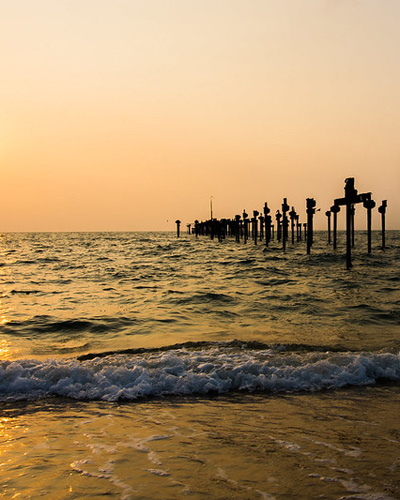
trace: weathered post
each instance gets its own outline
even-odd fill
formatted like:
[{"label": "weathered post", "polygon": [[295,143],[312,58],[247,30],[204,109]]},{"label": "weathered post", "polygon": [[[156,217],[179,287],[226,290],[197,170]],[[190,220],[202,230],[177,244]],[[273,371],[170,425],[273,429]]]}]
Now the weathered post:
[{"label": "weathered post", "polygon": [[337,246],[337,215],[340,210],[340,206],[336,205],[333,205],[330,210],[333,214],[333,249],[336,250]]},{"label": "weathered post", "polygon": [[352,206],[357,195],[357,191],[354,187],[354,178],[347,178],[345,181],[345,188],[346,211],[346,250],[347,248],[346,261],[347,269],[350,269],[352,267],[351,258],[351,238],[352,222],[354,216],[352,212]]},{"label": "weathered post", "polygon": [[345,181],[345,198],[336,199],[334,202],[335,206],[339,206],[344,205],[346,206],[346,266],[349,270],[352,266],[351,259],[351,255],[352,241],[354,238],[354,204],[362,202],[368,193],[358,194],[358,193],[354,186],[354,178],[346,178]]},{"label": "weathered post", "polygon": [[253,218],[251,219],[252,225],[252,233],[254,240],[254,244],[257,245],[258,235],[258,220],[257,218],[259,214],[259,212],[255,210],[253,210]]},{"label": "weathered post", "polygon": [[307,223],[303,223],[304,237],[306,241],[307,239]]},{"label": "weathered post", "polygon": [[244,209],[242,216],[243,217],[244,233],[244,241],[245,245],[247,243],[248,235],[248,222],[247,217],[248,219],[248,214],[247,214]]},{"label": "weathered post", "polygon": [[236,242],[239,243],[240,243],[240,219],[241,219],[240,215],[235,215],[235,230]]},{"label": "weathered post", "polygon": [[331,241],[331,211],[329,210],[330,211],[326,211],[325,214],[327,216],[328,228],[328,242],[330,245]]},{"label": "weathered post", "polygon": [[294,245],[295,237],[295,223],[296,217],[297,215],[295,209],[294,211],[294,207],[292,207],[291,212],[290,210],[289,214],[291,221],[291,229],[292,245]]},{"label": "weathered post", "polygon": [[381,205],[378,209],[378,211],[381,215],[381,220],[382,238],[382,249],[385,249],[385,217],[387,205],[387,200],[383,200]]},{"label": "weathered post", "polygon": [[289,223],[287,215],[287,213],[289,210],[289,206],[287,203],[287,198],[283,198],[282,209],[283,214],[282,221],[282,233],[283,249],[285,252],[286,246],[286,242],[288,238],[288,229]]},{"label": "weathered post", "polygon": [[372,247],[371,243],[372,239],[372,210],[376,205],[375,201],[371,199],[371,195],[368,193],[364,198],[363,205],[367,210],[367,237],[368,253],[371,253]]},{"label": "weathered post", "polygon": [[177,236],[179,239],[180,235],[180,226],[181,222],[180,220],[176,220],[175,222],[177,226]]},{"label": "weathered post", "polygon": [[275,216],[276,220],[276,227],[277,241],[280,242],[281,240],[281,218],[282,216],[278,209]]},{"label": "weathered post", "polygon": [[264,238],[264,222],[265,220],[263,215],[261,213],[258,218],[260,223],[259,227],[260,229],[259,234],[259,238],[261,242]]},{"label": "weathered post", "polygon": [[265,227],[265,240],[266,246],[268,246],[271,239],[271,221],[270,210],[267,204],[267,202],[265,202],[264,207]]},{"label": "weathered post", "polygon": [[296,218],[296,222],[297,238],[297,242],[301,241],[301,223],[299,221],[299,216],[297,213]]},{"label": "weathered post", "polygon": [[311,247],[313,243],[313,215],[315,214],[315,210],[316,202],[313,198],[307,198],[306,202],[307,222],[307,254],[310,254]]},{"label": "weathered post", "polygon": [[187,224],[188,232],[189,236],[191,233],[191,224]]}]

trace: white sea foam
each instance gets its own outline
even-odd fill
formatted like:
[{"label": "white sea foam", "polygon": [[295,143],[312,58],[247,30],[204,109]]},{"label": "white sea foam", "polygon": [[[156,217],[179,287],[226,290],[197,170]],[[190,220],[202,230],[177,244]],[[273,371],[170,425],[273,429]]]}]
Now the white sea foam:
[{"label": "white sea foam", "polygon": [[316,391],[324,389],[334,389],[350,385],[365,385],[372,384],[381,379],[400,382],[400,355],[385,352],[377,353],[290,353],[250,350],[239,351],[211,348],[195,351],[180,349],[133,356],[117,354],[84,361],[73,359],[64,359],[4,361],[0,363],[0,400],[30,399],[54,395],[78,399],[101,399],[110,401],[129,400],[150,396],[205,394],[212,392],[223,393],[230,391],[266,391],[277,392],[300,391]]}]

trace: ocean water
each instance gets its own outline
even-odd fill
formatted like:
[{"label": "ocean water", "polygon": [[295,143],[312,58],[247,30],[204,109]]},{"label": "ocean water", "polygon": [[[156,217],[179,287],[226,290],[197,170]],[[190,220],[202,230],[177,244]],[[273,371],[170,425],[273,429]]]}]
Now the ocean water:
[{"label": "ocean water", "polygon": [[61,499],[89,498],[142,499],[208,498],[223,499],[385,499],[400,498],[400,231],[387,231],[385,252],[380,249],[380,232],[374,232],[372,255],[366,253],[366,233],[359,231],[356,235],[352,270],[345,270],[345,234],[340,232],[337,252],[326,241],[326,232],[317,232],[311,255],[306,255],[305,243],[288,244],[285,254],[275,240],[267,250],[262,242],[243,244],[227,238],[224,242],[183,234],[178,240],[174,233],[2,233],[0,240],[1,305],[0,314],[0,498],[36,498]]}]

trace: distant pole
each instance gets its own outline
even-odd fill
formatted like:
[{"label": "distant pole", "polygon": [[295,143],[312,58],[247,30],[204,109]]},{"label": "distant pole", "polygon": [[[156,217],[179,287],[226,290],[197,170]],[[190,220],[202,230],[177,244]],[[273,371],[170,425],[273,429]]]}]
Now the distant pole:
[{"label": "distant pole", "polygon": [[258,218],[260,223],[259,226],[260,230],[259,231],[259,238],[261,242],[264,238],[264,222],[265,220],[263,215],[261,213]]},{"label": "distant pole", "polygon": [[240,243],[240,219],[241,219],[240,215],[235,215],[235,230],[236,242],[239,243]]},{"label": "distant pole", "polygon": [[248,215],[244,209],[242,216],[243,216],[244,234],[244,241],[245,245],[247,243],[248,235],[248,223],[247,219]]},{"label": "distant pole", "polygon": [[382,237],[382,249],[385,249],[385,217],[387,205],[387,200],[383,200],[381,205],[378,209],[378,210],[381,215],[381,219]]},{"label": "distant pole", "polygon": [[330,210],[333,214],[333,249],[336,250],[337,246],[337,215],[340,210],[340,206],[334,205],[333,205]]},{"label": "distant pole", "polygon": [[179,239],[180,235],[180,226],[181,222],[180,220],[176,220],[175,222],[177,226],[177,236]]},{"label": "distant pole", "polygon": [[367,209],[367,237],[368,253],[371,253],[372,249],[371,240],[372,242],[372,210],[376,205],[375,201],[371,199],[370,195],[364,198],[363,206]]},{"label": "distant pole", "polygon": [[306,202],[307,220],[307,254],[310,254],[311,247],[313,243],[313,215],[315,214],[315,210],[316,202],[313,198],[307,198]]},{"label": "distant pole", "polygon": [[327,216],[328,226],[328,242],[330,245],[331,241],[331,211],[329,210],[330,211],[326,211],[325,215]]},{"label": "distant pole", "polygon": [[257,216],[258,218],[259,212],[255,210],[253,211],[252,226],[253,226],[252,229],[254,241],[254,244],[257,245],[258,235],[258,221]]},{"label": "distant pole", "polygon": [[286,248],[286,242],[288,238],[288,229],[289,221],[288,223],[287,211],[288,213],[290,207],[287,203],[287,198],[283,199],[282,207],[282,211],[283,215],[282,220],[282,231],[283,249],[285,252]]},{"label": "distant pole", "polygon": [[276,220],[276,229],[277,241],[280,242],[281,240],[281,223],[280,221],[282,216],[278,209],[275,216]]},{"label": "distant pole", "polygon": [[292,245],[294,245],[295,237],[295,222],[297,214],[293,206],[291,210],[289,213],[289,214],[291,221],[291,233]]},{"label": "distant pole", "polygon": [[299,215],[296,216],[297,228],[297,241],[301,241],[302,237],[301,231],[302,227],[302,226],[299,220]]},{"label": "distant pole", "polygon": [[264,209],[265,227],[265,243],[268,248],[271,238],[271,216],[269,215],[270,211],[270,210],[268,206],[266,201],[264,205]]},{"label": "distant pole", "polygon": [[213,209],[212,202],[213,196],[211,196],[210,199],[210,216],[212,222],[213,219]]}]

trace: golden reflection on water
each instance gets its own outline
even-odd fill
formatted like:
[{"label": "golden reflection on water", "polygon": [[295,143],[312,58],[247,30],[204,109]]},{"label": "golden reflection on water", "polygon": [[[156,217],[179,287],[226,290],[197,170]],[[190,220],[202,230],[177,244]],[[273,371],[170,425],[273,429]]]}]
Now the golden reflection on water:
[{"label": "golden reflection on water", "polygon": [[4,339],[1,339],[0,342],[0,360],[7,360],[11,358],[13,356],[12,355],[9,343]]}]

